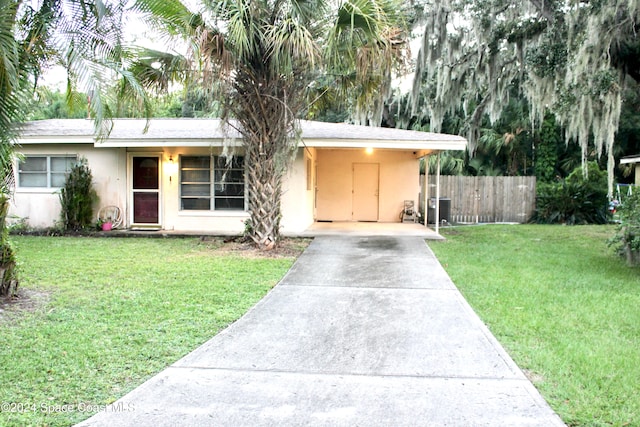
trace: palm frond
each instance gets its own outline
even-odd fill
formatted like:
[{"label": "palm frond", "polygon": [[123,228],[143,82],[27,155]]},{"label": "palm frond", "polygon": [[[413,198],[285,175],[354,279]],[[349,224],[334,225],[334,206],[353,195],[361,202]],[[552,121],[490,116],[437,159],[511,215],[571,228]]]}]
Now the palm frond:
[{"label": "palm frond", "polygon": [[404,23],[400,19],[397,11],[402,9],[401,4],[392,0],[350,0],[342,3],[328,34],[327,38],[326,61],[333,72],[339,76],[338,82],[346,85],[344,90],[355,98],[355,122],[363,124],[379,124],[382,116],[383,100],[390,95],[390,84],[393,70],[406,64],[407,45],[404,41]]},{"label": "palm frond", "polygon": [[162,32],[166,32],[169,36],[185,37],[189,37],[196,28],[203,26],[203,18],[201,14],[196,11],[190,10],[185,4],[178,0],[136,0],[129,9],[129,13],[135,13],[140,14],[144,18],[146,22],[151,24]]},{"label": "palm frond", "polygon": [[131,65],[127,69],[132,74],[142,87],[150,91],[154,91],[158,93],[167,92],[172,82],[181,81],[186,79],[192,64],[182,55],[159,51],[152,49],[141,48],[131,51],[132,59]]},{"label": "palm frond", "polygon": [[2,135],[2,144],[11,142],[15,137],[16,124],[22,122],[23,114],[24,88],[27,82],[24,75],[20,69],[20,57],[19,43],[15,36],[15,25],[18,3],[10,0],[0,0],[0,135]]},{"label": "palm frond", "polygon": [[[99,0],[67,0],[56,23],[56,30],[52,42],[58,54],[59,61],[65,66],[69,75],[67,93],[71,93],[76,87],[81,91],[88,94],[90,110],[93,114],[96,130],[99,136],[105,136],[110,132],[112,125],[110,118],[116,114],[119,100],[109,95],[109,91],[116,94],[130,96],[138,102],[144,115],[149,117],[151,113],[149,102],[141,84],[134,81],[134,75],[126,69],[132,54],[123,44],[124,35],[123,31],[124,9],[120,3],[106,3]],[[113,92],[117,82],[122,82],[126,89],[119,92]]]},{"label": "palm frond", "polygon": [[304,24],[293,18],[288,18],[282,20],[267,30],[266,35],[268,54],[272,57],[271,62],[278,70],[281,74],[288,74],[293,72],[294,68],[294,62],[300,68],[315,69],[319,55],[319,50],[315,37]]},{"label": "palm frond", "polygon": [[240,62],[249,62],[254,60],[260,53],[260,35],[262,31],[261,19],[267,18],[258,12],[260,8],[251,5],[251,0],[220,1],[219,6],[226,6],[224,11],[218,12],[222,17],[226,15],[227,35],[227,40],[232,46],[233,51]]}]

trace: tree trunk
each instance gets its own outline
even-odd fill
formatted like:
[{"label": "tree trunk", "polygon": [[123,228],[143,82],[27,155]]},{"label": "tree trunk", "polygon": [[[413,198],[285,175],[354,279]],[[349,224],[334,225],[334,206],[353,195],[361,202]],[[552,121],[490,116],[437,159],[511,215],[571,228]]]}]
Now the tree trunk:
[{"label": "tree trunk", "polygon": [[633,227],[627,224],[622,231],[623,239],[623,249],[625,258],[629,267],[635,267],[640,266],[640,251],[634,248],[634,241],[637,235],[637,228]]},{"label": "tree trunk", "polygon": [[10,198],[5,193],[0,196],[0,297],[12,296],[16,293],[18,286],[18,281],[16,275],[16,262],[13,248],[8,240],[8,231],[6,227],[6,216],[8,211]]},{"label": "tree trunk", "polygon": [[627,244],[624,249],[625,255],[626,260],[629,267],[635,267],[640,265],[640,252],[636,251],[633,250],[629,244]]},{"label": "tree trunk", "polygon": [[260,249],[267,250],[274,248],[279,243],[280,233],[282,183],[284,175],[288,170],[295,155],[297,146],[296,131],[296,116],[302,104],[302,96],[287,96],[292,93],[301,93],[297,86],[298,82],[280,78],[261,80],[258,85],[252,75],[239,72],[235,81],[237,95],[229,106],[239,124],[239,130],[243,136],[247,177],[249,223],[247,228],[249,236]]},{"label": "tree trunk", "polygon": [[268,250],[274,248],[280,239],[281,199],[282,174],[278,167],[274,158],[259,152],[259,144],[245,144],[247,151],[248,195],[248,209],[250,216],[250,231],[249,236],[261,250]]}]

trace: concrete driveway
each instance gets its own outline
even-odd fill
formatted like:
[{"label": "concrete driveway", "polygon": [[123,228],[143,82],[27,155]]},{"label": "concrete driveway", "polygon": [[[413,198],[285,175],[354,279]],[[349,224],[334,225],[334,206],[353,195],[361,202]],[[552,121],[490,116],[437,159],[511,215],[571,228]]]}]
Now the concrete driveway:
[{"label": "concrete driveway", "polygon": [[559,426],[564,425],[467,304],[420,236],[365,237],[361,236],[321,236],[316,238],[279,284],[245,316],[196,350],[85,422],[81,426],[287,426],[302,425],[351,426]]}]

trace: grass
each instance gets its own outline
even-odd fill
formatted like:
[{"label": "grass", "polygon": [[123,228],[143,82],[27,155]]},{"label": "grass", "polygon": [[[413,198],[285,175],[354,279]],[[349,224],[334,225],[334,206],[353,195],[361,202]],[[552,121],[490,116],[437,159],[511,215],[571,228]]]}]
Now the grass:
[{"label": "grass", "polygon": [[268,257],[245,256],[247,251],[221,251],[219,241],[204,242],[197,239],[109,239],[57,237],[16,237],[14,241],[20,262],[21,294],[17,306],[1,305],[0,317],[0,401],[4,404],[0,413],[0,426],[64,426],[76,423],[92,415],[98,407],[112,402],[201,344],[238,318],[265,295],[289,269],[296,256]]},{"label": "grass", "polygon": [[430,244],[436,255],[465,297],[518,364],[529,376],[551,406],[568,426],[640,426],[640,270],[628,268],[606,245],[606,240],[615,232],[612,226],[549,226],[531,225],[501,226],[497,225],[443,229],[446,242]]},{"label": "grass", "polygon": [[[22,296],[16,304],[0,306],[0,402],[14,404],[0,411],[0,426],[67,426],[85,419],[105,404],[111,403],[233,322],[264,296],[289,268],[295,257],[295,252],[284,258],[245,257],[246,252],[222,250],[220,241],[205,242],[195,239],[110,239],[13,236],[20,262]],[[605,244],[614,229],[609,226],[584,226],[576,227],[520,225],[449,228],[441,229],[448,241],[429,243],[462,293],[568,426],[640,426],[640,270],[628,268]]]}]

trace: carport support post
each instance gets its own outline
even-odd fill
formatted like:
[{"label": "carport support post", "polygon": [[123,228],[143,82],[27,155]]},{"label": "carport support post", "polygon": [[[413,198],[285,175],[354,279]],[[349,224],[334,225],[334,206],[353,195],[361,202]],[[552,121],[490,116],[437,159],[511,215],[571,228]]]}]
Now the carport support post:
[{"label": "carport support post", "polygon": [[423,187],[422,196],[423,200],[422,201],[424,209],[424,222],[425,228],[428,228],[428,214],[429,204],[428,206],[429,198],[429,162],[430,156],[428,155],[422,158],[425,165],[425,169]]},{"label": "carport support post", "polygon": [[441,159],[440,152],[438,152],[437,157],[436,185],[435,211],[435,232],[439,235],[439,210],[440,188],[440,173],[441,165],[440,161]]}]

